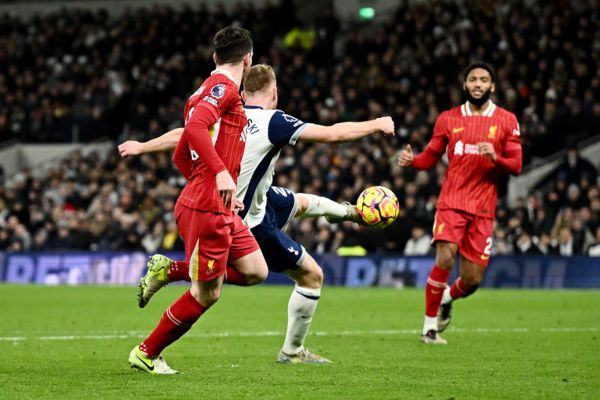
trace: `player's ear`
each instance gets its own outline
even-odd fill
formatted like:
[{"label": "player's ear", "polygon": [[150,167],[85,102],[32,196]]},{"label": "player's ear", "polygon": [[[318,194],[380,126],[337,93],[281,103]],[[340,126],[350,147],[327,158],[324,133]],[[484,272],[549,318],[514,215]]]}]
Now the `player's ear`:
[{"label": "player's ear", "polygon": [[495,83],[492,83],[490,90],[492,94],[493,93],[495,92]]},{"label": "player's ear", "polygon": [[242,90],[241,94],[241,98],[243,103],[246,103],[246,94],[245,90]]},{"label": "player's ear", "polygon": [[215,64],[217,64],[217,59],[216,54],[214,51],[212,57]]},{"label": "player's ear", "polygon": [[250,52],[245,55],[243,60],[245,65],[249,65],[249,67],[252,63],[252,52]]}]

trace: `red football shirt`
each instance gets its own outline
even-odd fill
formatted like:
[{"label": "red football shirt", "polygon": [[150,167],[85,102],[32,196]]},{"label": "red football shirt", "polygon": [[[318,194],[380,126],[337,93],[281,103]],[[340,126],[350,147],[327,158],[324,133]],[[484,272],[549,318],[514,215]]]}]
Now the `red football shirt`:
[{"label": "red football shirt", "polygon": [[[518,157],[518,171],[520,171],[521,159],[520,131],[516,116],[512,113],[495,105],[492,101],[481,115],[473,115],[467,103],[444,112],[437,118],[432,138],[428,146],[437,156],[438,161],[445,149],[447,151],[448,165],[446,176],[437,205],[437,209],[457,209],[476,215],[493,218],[495,214],[498,179],[503,170],[500,165],[479,154],[478,142],[491,142],[499,159],[509,156]],[[412,166],[419,168],[422,163],[416,156]]]},{"label": "red football shirt", "polygon": [[183,134],[175,150],[173,161],[188,181],[178,199],[179,203],[193,209],[221,213],[230,213],[230,210],[225,208],[216,186],[215,174],[227,169],[236,183],[239,173],[241,160],[245,146],[245,137],[243,133],[247,120],[243,109],[238,87],[233,78],[227,71],[215,70],[203,83],[199,89],[188,99],[184,110],[185,125]]}]

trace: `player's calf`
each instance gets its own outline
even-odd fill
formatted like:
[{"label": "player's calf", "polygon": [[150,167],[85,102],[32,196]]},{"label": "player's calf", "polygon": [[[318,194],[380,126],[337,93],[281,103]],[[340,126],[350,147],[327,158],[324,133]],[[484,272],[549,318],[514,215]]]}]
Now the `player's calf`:
[{"label": "player's calf", "polygon": [[286,274],[295,281],[298,286],[306,288],[319,289],[322,287],[324,278],[322,269],[317,263],[311,255],[307,255],[301,266],[295,270],[289,272]]},{"label": "player's calf", "polygon": [[204,307],[208,309],[217,302],[220,297],[222,285],[224,280],[224,275],[209,281],[193,281],[190,290],[191,296],[200,304]]}]

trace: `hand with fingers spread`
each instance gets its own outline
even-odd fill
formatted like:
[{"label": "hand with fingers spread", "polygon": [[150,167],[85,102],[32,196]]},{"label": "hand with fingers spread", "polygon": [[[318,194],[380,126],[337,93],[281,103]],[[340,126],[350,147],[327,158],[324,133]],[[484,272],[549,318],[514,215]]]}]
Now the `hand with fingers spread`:
[{"label": "hand with fingers spread", "polygon": [[121,157],[125,158],[123,157],[138,155],[143,153],[143,144],[138,141],[129,140],[119,145],[118,148]]},{"label": "hand with fingers spread", "polygon": [[488,142],[480,142],[478,143],[477,143],[479,154],[486,157],[495,162],[497,158],[495,150],[493,144]]},{"label": "hand with fingers spread", "polygon": [[224,207],[233,210],[235,209],[237,199],[236,196],[236,185],[232,178],[227,170],[224,170],[216,174],[216,183],[217,189],[223,201]]},{"label": "hand with fingers spread", "polygon": [[409,166],[412,164],[414,157],[411,146],[409,143],[405,148],[401,150],[399,158],[398,165],[402,166],[403,167]]}]

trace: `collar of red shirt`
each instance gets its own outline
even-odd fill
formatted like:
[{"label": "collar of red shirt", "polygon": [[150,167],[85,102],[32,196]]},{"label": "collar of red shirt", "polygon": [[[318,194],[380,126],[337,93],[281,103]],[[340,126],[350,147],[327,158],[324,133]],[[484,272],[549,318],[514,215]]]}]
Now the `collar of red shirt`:
[{"label": "collar of red shirt", "polygon": [[234,78],[230,72],[222,69],[216,69],[210,73],[213,75],[219,73],[217,74],[222,74],[226,76],[228,78],[237,86],[238,86]]},{"label": "collar of red shirt", "polygon": [[[493,117],[492,116],[496,108],[496,105],[490,100],[489,99],[489,104],[487,108],[482,112],[481,116],[489,117]],[[461,105],[461,112],[462,116],[473,116],[468,101]]]}]

